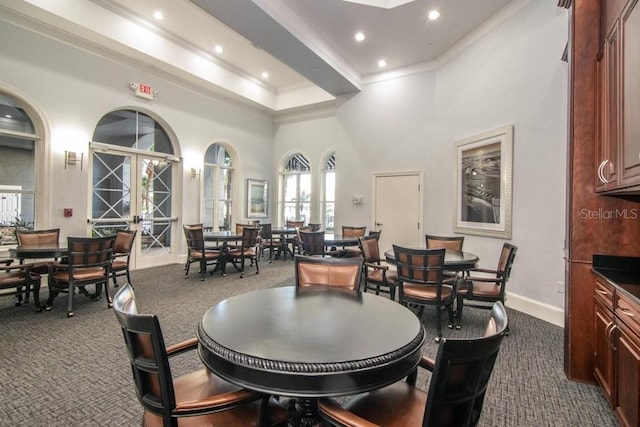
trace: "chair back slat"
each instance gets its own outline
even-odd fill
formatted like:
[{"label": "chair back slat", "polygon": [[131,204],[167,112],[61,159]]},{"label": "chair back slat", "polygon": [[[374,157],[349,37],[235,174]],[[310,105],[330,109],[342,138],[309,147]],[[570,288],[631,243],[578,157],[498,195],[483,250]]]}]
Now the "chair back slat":
[{"label": "chair back slat", "polygon": [[431,425],[475,426],[479,421],[487,388],[501,344],[508,326],[508,319],[506,310],[501,302],[496,302],[493,307],[491,316],[487,325],[487,332],[484,337],[468,339],[451,339],[443,338],[438,348],[434,369],[431,377],[423,423],[424,426]]},{"label": "chair back slat", "polygon": [[360,237],[365,236],[366,230],[366,226],[363,227],[359,226],[342,226],[342,236],[345,238],[356,238]]},{"label": "chair back slat", "polygon": [[463,246],[464,240],[464,236],[438,236],[426,234],[425,237],[426,249],[440,249],[442,248],[456,251],[461,253]]},{"label": "chair back slat", "polygon": [[306,231],[298,229],[297,232],[299,242],[303,255],[324,255],[325,253],[324,231]]},{"label": "chair back slat", "polygon": [[140,403],[145,409],[165,419],[165,425],[172,425],[172,412],[176,405],[176,401],[170,367],[165,344],[157,316],[140,314],[137,309],[134,292],[130,284],[125,284],[117,293],[114,298],[113,306],[116,317],[121,327],[126,344],[137,396]]},{"label": "chair back slat", "polygon": [[347,289],[356,292],[358,292],[361,278],[363,262],[362,258],[331,258],[297,255],[295,258],[295,269],[296,287],[302,287],[317,286],[322,287]]},{"label": "chair back slat", "polygon": [[445,249],[421,249],[405,248],[397,245],[393,245],[396,263],[398,280],[404,282],[428,285],[442,286],[445,251]]},{"label": "chair back slat", "polygon": [[380,264],[381,258],[380,260],[379,241],[377,235],[368,235],[370,236],[359,237],[359,244],[365,263],[371,263]]},{"label": "chair back slat", "polygon": [[59,242],[60,229],[34,230],[24,230],[16,229],[16,236],[19,246],[57,246]]},{"label": "chair back slat", "polygon": [[117,230],[113,249],[114,253],[123,254],[130,254],[137,232],[137,230]]},{"label": "chair back slat", "polygon": [[183,225],[185,236],[187,242],[187,246],[190,252],[203,252],[205,247],[204,233],[202,224],[193,224],[189,225]]}]

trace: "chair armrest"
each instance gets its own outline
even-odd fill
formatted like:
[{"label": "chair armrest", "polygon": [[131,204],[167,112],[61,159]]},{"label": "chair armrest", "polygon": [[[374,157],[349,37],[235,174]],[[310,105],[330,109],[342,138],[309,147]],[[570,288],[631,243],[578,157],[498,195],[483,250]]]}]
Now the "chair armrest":
[{"label": "chair armrest", "polygon": [[377,264],[365,262],[364,265],[371,268],[386,271],[390,270],[388,265]]},{"label": "chair armrest", "polygon": [[166,348],[166,352],[169,357],[177,355],[197,348],[198,343],[198,339],[195,337],[188,340],[170,346]]},{"label": "chair armrest", "polygon": [[321,399],[318,404],[318,407],[322,417],[326,417],[330,422],[334,422],[338,425],[353,427],[381,427],[362,418],[343,408],[333,399]]},{"label": "chair armrest", "polygon": [[17,270],[23,270],[26,272],[24,273],[29,273],[31,268],[34,265],[31,263],[27,263],[23,264],[20,264],[8,265],[1,267],[0,266],[0,271],[3,271],[7,272]]},{"label": "chair armrest", "polygon": [[435,360],[426,356],[422,356],[422,357],[419,362],[418,366],[432,372],[435,366]]},{"label": "chair armrest", "polygon": [[499,277],[483,277],[469,276],[464,279],[467,282],[474,282],[472,281],[479,282],[483,282],[492,283],[490,282],[497,283],[501,283],[503,282],[503,278]]},{"label": "chair armrest", "polygon": [[247,389],[242,389],[225,393],[217,394],[206,399],[194,401],[177,402],[174,413],[179,416],[185,416],[194,412],[201,412],[202,410],[211,409],[212,412],[236,406],[245,402],[250,402],[265,397],[255,392]]},{"label": "chair armrest", "polygon": [[470,275],[472,273],[478,272],[483,273],[495,274],[494,275],[498,274],[497,270],[493,269],[479,268],[475,268],[469,271]]}]

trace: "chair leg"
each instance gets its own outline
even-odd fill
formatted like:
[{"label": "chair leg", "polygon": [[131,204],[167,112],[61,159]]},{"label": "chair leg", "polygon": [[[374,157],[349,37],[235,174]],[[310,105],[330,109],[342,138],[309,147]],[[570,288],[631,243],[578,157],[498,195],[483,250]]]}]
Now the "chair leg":
[{"label": "chair leg", "polygon": [[461,323],[462,315],[464,304],[464,297],[463,297],[459,295],[457,298],[456,305],[456,321],[455,328],[459,330],[460,328],[461,330]]},{"label": "chair leg", "polygon": [[112,308],[112,300],[109,294],[108,283],[109,283],[108,278],[106,282],[105,280],[104,286],[105,294],[107,302],[107,308]]},{"label": "chair leg", "polygon": [[435,342],[440,342],[442,335],[442,312],[440,304],[436,304],[436,316],[437,334],[435,338]]},{"label": "chair leg", "polygon": [[69,283],[68,290],[68,302],[67,317],[69,318],[74,316],[74,314],[72,308],[72,303],[74,291],[74,287],[73,287],[72,283]]}]

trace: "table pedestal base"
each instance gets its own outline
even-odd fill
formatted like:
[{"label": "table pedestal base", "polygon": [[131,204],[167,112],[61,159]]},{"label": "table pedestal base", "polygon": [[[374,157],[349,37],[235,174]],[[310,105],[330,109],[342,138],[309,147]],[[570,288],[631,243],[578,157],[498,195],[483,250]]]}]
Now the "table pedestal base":
[{"label": "table pedestal base", "polygon": [[318,417],[318,403],[317,399],[308,399],[296,398],[288,401],[286,405],[289,413],[289,427],[324,427],[326,424]]}]

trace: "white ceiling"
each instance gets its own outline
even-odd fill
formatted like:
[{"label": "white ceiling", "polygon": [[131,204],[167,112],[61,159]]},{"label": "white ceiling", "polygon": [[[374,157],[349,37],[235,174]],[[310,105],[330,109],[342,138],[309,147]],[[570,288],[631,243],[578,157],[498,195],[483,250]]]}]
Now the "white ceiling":
[{"label": "white ceiling", "polygon": [[[100,54],[137,62],[169,74],[185,84],[193,85],[212,93],[221,94],[272,111],[278,111],[330,101],[339,95],[359,91],[364,81],[423,67],[431,67],[452,51],[531,0],[415,0],[389,9],[340,0],[0,0],[0,18],[90,48]],[[428,21],[427,13],[437,8],[442,16],[436,21]],[[357,31],[365,32],[366,40],[358,44],[353,38]],[[165,18],[159,22],[152,15],[155,10],[161,10]],[[389,65],[382,71],[376,64],[383,57]],[[222,54],[214,53],[217,43],[225,48]],[[374,0],[377,4],[403,2]],[[269,71],[268,79],[261,78],[262,71]]]}]

